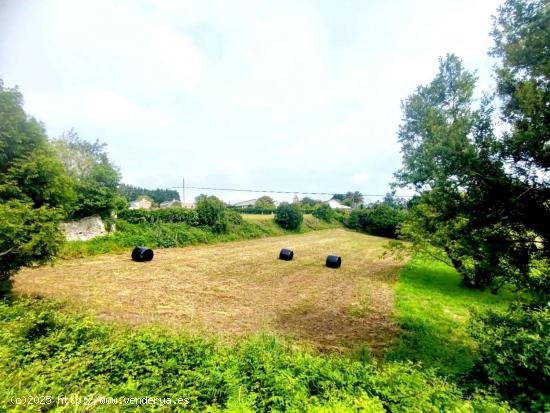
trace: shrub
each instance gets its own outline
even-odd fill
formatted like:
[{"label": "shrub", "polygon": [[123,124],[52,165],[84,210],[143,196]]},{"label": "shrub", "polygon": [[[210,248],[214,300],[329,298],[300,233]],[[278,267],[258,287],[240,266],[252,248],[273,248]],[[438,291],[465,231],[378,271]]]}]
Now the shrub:
[{"label": "shrub", "polygon": [[199,225],[198,215],[196,210],[192,209],[176,208],[165,208],[167,209],[148,210],[138,209],[122,211],[118,216],[129,223],[137,224],[135,223],[184,223],[191,226],[195,226]]},{"label": "shrub", "polygon": [[352,211],[349,217],[346,221],[346,225],[351,228],[361,230],[374,235],[392,238],[396,238],[399,225],[405,220],[406,214],[406,210],[392,207],[384,203],[379,203],[364,209],[359,209]]},{"label": "shrub", "polygon": [[550,307],[529,308],[528,306],[516,304],[505,313],[492,311],[482,314],[475,314],[469,326],[469,332],[472,337],[477,340],[479,347],[472,376],[483,383],[487,383],[496,389],[507,399],[512,401],[515,406],[522,410],[539,411],[548,411],[550,404]]},{"label": "shrub", "polygon": [[57,223],[61,215],[59,210],[45,207],[33,208],[31,204],[13,200],[0,204],[0,296],[9,289],[9,277],[22,267],[49,261],[55,257],[63,241],[63,237]]},{"label": "shrub", "polygon": [[303,220],[303,214],[299,206],[294,204],[290,204],[285,202],[280,204],[276,211],[275,221],[284,229],[291,229],[291,230],[299,228]]},{"label": "shrub", "polygon": [[227,232],[226,209],[227,209],[225,204],[215,196],[204,196],[198,202],[196,208],[199,224],[211,227],[215,232],[220,233]]},{"label": "shrub", "polygon": [[320,204],[314,211],[313,209],[312,215],[322,220],[327,222],[331,222],[335,217],[335,213],[334,212],[330,206],[326,204]]},{"label": "shrub", "polygon": [[225,215],[226,221],[230,224],[236,225],[240,225],[243,223],[243,219],[241,215],[237,210],[232,209],[228,209],[225,211]]}]

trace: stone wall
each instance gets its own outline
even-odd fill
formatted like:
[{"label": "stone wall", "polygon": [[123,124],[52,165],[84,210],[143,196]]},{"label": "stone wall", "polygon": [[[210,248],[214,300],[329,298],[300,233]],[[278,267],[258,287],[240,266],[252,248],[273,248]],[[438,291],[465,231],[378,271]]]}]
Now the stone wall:
[{"label": "stone wall", "polygon": [[98,236],[107,234],[104,223],[99,215],[95,215],[86,217],[76,221],[71,221],[61,224],[61,228],[64,230],[66,238],[69,241],[79,240],[84,241],[92,239]]}]

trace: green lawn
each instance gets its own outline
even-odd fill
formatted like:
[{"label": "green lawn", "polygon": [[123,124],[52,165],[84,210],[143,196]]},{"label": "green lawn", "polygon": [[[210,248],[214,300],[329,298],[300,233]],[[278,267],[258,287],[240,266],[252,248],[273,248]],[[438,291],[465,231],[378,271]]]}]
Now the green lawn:
[{"label": "green lawn", "polygon": [[505,308],[515,296],[511,291],[502,291],[498,294],[466,288],[461,285],[461,278],[455,270],[432,259],[414,258],[401,270],[400,279],[396,287],[396,310],[398,322],[402,330],[401,335],[393,349],[387,356],[389,360],[410,360],[421,362],[424,366],[436,368],[441,374],[454,375],[468,371],[473,361],[473,341],[468,337],[466,329],[471,309]]}]

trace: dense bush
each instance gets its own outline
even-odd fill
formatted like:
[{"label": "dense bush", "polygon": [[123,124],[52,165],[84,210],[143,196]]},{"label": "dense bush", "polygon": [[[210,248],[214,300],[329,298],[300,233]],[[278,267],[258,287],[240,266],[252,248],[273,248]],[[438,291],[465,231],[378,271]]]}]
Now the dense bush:
[{"label": "dense bush", "polygon": [[330,222],[334,219],[336,214],[335,213],[329,205],[325,204],[320,204],[314,211],[313,209],[312,215],[326,222]]},{"label": "dense bush", "polygon": [[197,226],[199,223],[198,215],[197,211],[193,209],[177,208],[167,208],[163,209],[149,210],[139,209],[127,210],[120,212],[118,217],[130,223],[141,223],[145,222],[150,223],[185,223],[191,226]]},{"label": "dense bush", "polygon": [[550,306],[534,308],[530,308],[524,305],[517,305],[512,307],[506,312],[500,312],[490,311],[486,313],[476,314],[470,325],[470,333],[477,341],[479,346],[476,363],[472,375],[476,379],[493,387],[507,399],[512,401],[518,408],[535,412],[550,410]]},{"label": "dense bush", "polygon": [[370,234],[386,237],[395,238],[400,224],[404,222],[406,215],[406,210],[402,208],[395,208],[383,203],[378,203],[368,207],[352,211],[345,223],[348,227],[364,231]]},{"label": "dense bush", "polygon": [[215,196],[205,196],[200,198],[197,203],[196,208],[199,224],[210,227],[216,232],[223,233],[227,231],[227,227],[226,212],[227,208],[225,204]]},{"label": "dense bush", "polygon": [[52,260],[60,248],[63,238],[57,223],[61,216],[59,211],[45,207],[33,208],[30,204],[13,200],[0,204],[0,296],[9,289],[8,278],[23,266],[42,263]]},{"label": "dense bush", "polygon": [[280,204],[277,208],[276,213],[275,220],[282,228],[294,230],[293,229],[298,229],[303,221],[303,214],[299,206],[295,204],[290,204],[285,202]]},{"label": "dense bush", "polygon": [[[216,412],[224,410],[246,412],[294,411],[339,412],[398,412],[413,411],[508,412],[508,408],[492,398],[477,396],[467,400],[456,386],[410,363],[370,364],[338,357],[322,357],[290,349],[269,336],[238,341],[234,346],[219,344],[207,339],[180,334],[170,334],[148,328],[121,330],[99,325],[85,318],[64,312],[46,300],[18,300],[14,302],[0,302],[0,395],[0,411],[16,409],[9,399],[29,395],[50,395],[56,404],[57,397],[66,395],[116,397],[154,397],[187,398],[187,405],[167,406],[172,411],[207,411]],[[69,407],[54,404],[49,406],[18,406],[36,411],[46,407],[50,409]],[[123,410],[140,411],[153,406],[127,405]],[[93,411],[113,411],[113,406],[98,404]]]}]

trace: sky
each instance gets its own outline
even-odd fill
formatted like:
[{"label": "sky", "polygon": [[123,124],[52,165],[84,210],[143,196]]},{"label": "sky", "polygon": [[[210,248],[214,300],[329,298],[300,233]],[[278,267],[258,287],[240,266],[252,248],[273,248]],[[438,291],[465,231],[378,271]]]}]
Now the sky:
[{"label": "sky", "polygon": [[[6,86],[19,86],[25,98],[25,110],[43,123],[49,136],[53,138],[72,128],[84,139],[106,142],[110,158],[120,169],[123,183],[150,188],[179,186],[184,177],[187,186],[341,193],[358,190],[366,194],[385,194],[402,162],[397,134],[402,115],[400,104],[420,85],[428,83],[437,72],[438,58],[452,52],[463,58],[466,68],[477,71],[479,91],[491,87],[493,60],[489,57],[491,18],[501,1],[487,0],[348,0],[274,1],[150,0],[87,1],[67,0],[0,0],[0,75]],[[187,203],[200,193],[214,194],[229,202],[259,197],[252,193],[186,190]],[[272,194],[276,200],[291,200],[291,195]]]}]

